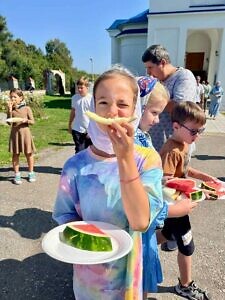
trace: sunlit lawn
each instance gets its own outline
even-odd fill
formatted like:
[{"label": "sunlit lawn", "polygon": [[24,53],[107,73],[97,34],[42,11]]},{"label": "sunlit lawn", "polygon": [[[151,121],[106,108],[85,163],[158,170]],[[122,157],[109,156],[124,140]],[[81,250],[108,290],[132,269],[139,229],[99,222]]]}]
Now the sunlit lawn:
[{"label": "sunlit lawn", "polygon": [[[44,96],[44,100],[45,106],[44,110],[45,114],[45,118],[41,119],[36,119],[34,125],[30,127],[34,140],[37,151],[37,156],[41,149],[52,147],[57,148],[69,142],[73,143],[71,135],[67,132],[71,101],[71,97],[48,96]],[[11,164],[11,155],[8,151],[8,143],[10,131],[10,126],[0,126],[0,166]],[[21,154],[21,158],[25,159]]]}]

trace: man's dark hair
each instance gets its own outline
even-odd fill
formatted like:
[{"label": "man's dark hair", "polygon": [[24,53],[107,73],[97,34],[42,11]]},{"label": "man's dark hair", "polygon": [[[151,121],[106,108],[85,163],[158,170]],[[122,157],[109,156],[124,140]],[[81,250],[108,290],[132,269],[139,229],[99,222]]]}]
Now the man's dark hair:
[{"label": "man's dark hair", "polygon": [[142,60],[144,63],[149,61],[155,64],[159,65],[163,58],[167,63],[171,63],[170,59],[169,54],[166,48],[165,48],[161,45],[153,45],[148,48],[147,48],[142,56]]}]

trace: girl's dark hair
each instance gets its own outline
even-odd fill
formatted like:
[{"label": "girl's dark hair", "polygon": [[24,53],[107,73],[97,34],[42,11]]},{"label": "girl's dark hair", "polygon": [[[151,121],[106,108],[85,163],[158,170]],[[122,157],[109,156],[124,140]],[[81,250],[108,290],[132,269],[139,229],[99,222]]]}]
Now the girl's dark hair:
[{"label": "girl's dark hair", "polygon": [[204,112],[196,103],[189,101],[183,101],[181,102],[176,104],[172,112],[171,117],[172,122],[176,122],[180,124],[183,124],[188,121],[192,121],[198,124],[204,125],[206,122],[206,117]]},{"label": "girl's dark hair", "polygon": [[20,97],[24,98],[24,95],[21,89],[19,88],[14,88],[10,90],[10,95],[13,93],[15,93]]}]

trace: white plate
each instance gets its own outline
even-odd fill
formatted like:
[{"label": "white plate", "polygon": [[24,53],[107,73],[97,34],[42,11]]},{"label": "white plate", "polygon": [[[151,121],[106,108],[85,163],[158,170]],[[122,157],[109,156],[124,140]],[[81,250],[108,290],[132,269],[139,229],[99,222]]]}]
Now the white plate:
[{"label": "white plate", "polygon": [[23,118],[17,117],[14,117],[6,119],[6,122],[13,123],[22,122],[23,120]]},{"label": "white plate", "polygon": [[[176,200],[173,199],[168,196],[164,193],[163,194],[164,200],[168,202],[168,204],[172,205],[176,203],[176,202],[184,199],[188,197],[183,193],[180,194]],[[193,200],[191,201],[198,203],[196,202],[200,202],[206,199],[206,197],[204,193],[203,192],[202,198],[197,200]]]},{"label": "white plate", "polygon": [[45,252],[50,256],[60,261],[73,264],[95,264],[104,263],[119,259],[128,254],[131,250],[133,246],[133,241],[130,235],[125,231],[114,225],[108,223],[93,221],[79,221],[77,222],[72,222],[68,224],[83,224],[88,223],[96,225],[98,227],[111,237],[112,242],[113,250],[109,252],[101,252],[81,250],[68,245],[60,241],[59,236],[59,232],[63,231],[67,224],[61,225],[56,227],[48,232],[44,237],[42,241],[42,247]]}]

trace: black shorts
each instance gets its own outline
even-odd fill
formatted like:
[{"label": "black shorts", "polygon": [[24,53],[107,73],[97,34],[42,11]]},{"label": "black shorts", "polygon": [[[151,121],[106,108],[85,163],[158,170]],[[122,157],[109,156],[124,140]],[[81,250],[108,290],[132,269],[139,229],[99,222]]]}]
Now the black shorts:
[{"label": "black shorts", "polygon": [[72,134],[75,145],[75,152],[77,153],[85,149],[92,144],[91,140],[90,139],[87,134],[88,133],[81,133],[77,131],[73,130],[72,129]]},{"label": "black shorts", "polygon": [[191,230],[191,226],[189,218],[189,216],[187,215],[182,217],[176,218],[167,218],[164,223],[164,226],[161,232],[162,232],[163,236],[168,240],[175,240],[177,241],[178,249],[183,255],[188,256],[192,255],[194,251],[194,243]]}]

